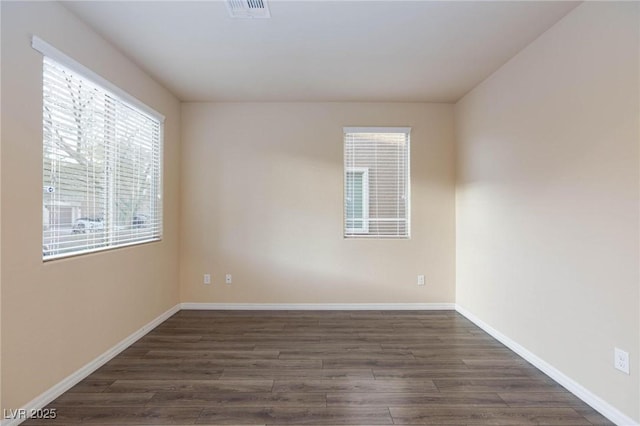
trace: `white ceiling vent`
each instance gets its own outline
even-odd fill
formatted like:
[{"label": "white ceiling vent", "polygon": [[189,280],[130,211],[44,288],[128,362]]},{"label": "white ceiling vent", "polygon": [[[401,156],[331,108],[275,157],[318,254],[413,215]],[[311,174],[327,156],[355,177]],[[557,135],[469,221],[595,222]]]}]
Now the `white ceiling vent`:
[{"label": "white ceiling vent", "polygon": [[259,18],[270,18],[270,12],[268,7],[267,0],[226,0],[226,3],[229,14],[232,18],[250,19]]}]

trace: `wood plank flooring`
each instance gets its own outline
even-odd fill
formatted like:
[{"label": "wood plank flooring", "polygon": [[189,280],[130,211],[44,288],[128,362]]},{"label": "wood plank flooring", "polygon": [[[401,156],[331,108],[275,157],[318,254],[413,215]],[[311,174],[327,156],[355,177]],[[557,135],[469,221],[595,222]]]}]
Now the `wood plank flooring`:
[{"label": "wood plank flooring", "polygon": [[59,414],[55,420],[29,420],[23,425],[192,425],[366,425],[389,424],[464,425],[606,425],[611,423],[549,378],[454,311],[180,311],[49,405]]}]

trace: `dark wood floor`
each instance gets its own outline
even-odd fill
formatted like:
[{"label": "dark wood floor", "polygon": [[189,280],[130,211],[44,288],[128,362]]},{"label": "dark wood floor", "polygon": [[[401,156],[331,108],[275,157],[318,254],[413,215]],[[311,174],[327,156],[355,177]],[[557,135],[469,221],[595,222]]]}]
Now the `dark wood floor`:
[{"label": "dark wood floor", "polygon": [[403,311],[268,311],[180,311],[121,354],[49,405],[59,414],[56,420],[28,420],[24,425],[85,424],[89,425],[168,424],[354,425],[397,424],[466,425],[602,425],[611,423],[553,381],[458,314],[450,311],[413,312]]}]

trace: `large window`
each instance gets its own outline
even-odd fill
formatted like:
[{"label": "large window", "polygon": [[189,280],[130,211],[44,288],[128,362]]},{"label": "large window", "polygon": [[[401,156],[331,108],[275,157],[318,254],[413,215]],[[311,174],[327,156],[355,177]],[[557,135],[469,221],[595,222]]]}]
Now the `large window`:
[{"label": "large window", "polygon": [[409,140],[410,128],[344,128],[344,238],[372,237],[377,238],[408,238],[410,234]]},{"label": "large window", "polygon": [[85,74],[45,55],[43,62],[43,256],[45,260],[117,247],[159,240],[162,232],[161,167],[162,119],[140,108]]}]

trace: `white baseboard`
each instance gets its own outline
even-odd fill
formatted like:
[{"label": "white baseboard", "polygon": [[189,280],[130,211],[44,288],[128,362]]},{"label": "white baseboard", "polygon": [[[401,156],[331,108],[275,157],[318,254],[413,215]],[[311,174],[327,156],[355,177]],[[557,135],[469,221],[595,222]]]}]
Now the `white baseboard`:
[{"label": "white baseboard", "polygon": [[622,426],[640,426],[635,421],[566,375],[519,344],[484,322],[467,310],[459,305],[456,305],[456,311],[478,326],[487,333],[503,344],[560,384],[580,399],[617,425]]},{"label": "white baseboard", "polygon": [[[81,368],[26,404],[22,408],[26,413],[43,408],[62,394],[74,386],[92,373],[100,367],[105,364],[171,316],[180,310],[180,305],[178,304],[168,310],[133,333]],[[27,419],[5,419],[0,422],[0,426],[15,426],[25,421]]]},{"label": "white baseboard", "polygon": [[180,305],[181,309],[188,310],[455,310],[455,303],[316,303],[211,303],[191,303],[187,302]]}]

